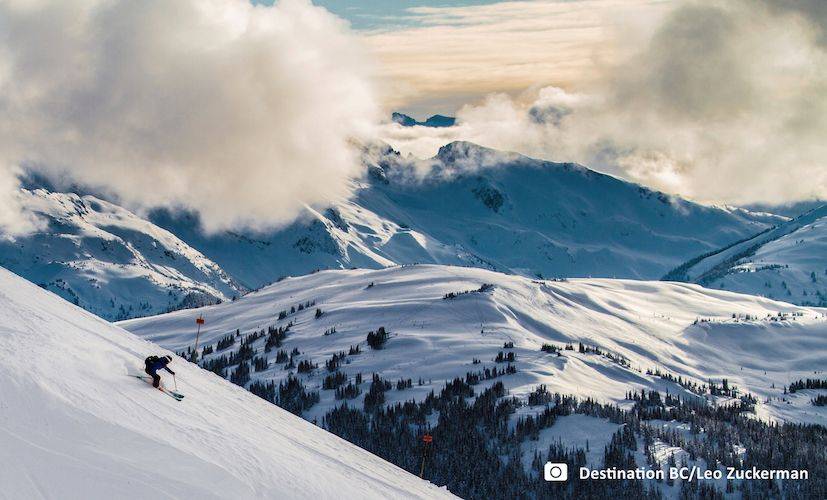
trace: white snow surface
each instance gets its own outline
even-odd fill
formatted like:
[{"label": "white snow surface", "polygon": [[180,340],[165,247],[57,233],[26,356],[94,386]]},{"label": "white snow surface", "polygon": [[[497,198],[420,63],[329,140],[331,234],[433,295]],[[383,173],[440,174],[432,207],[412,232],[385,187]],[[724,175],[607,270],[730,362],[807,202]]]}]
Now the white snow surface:
[{"label": "white snow surface", "polygon": [[[387,379],[413,378],[413,389],[385,393],[389,402],[423,398],[432,390],[439,391],[447,380],[486,368],[505,366],[492,361],[506,342],[514,342],[517,373],[499,378],[514,395],[524,397],[539,384],[546,384],[550,391],[624,404],[627,390],[651,389],[694,397],[679,385],[645,372],[656,369],[700,383],[723,378],[758,397],[757,414],[760,418],[827,424],[827,408],[811,406],[808,399],[785,397],[782,387],[801,378],[822,377],[827,363],[827,310],[801,307],[764,298],[709,289],[692,284],[603,279],[575,279],[567,281],[541,281],[479,269],[432,265],[415,265],[376,270],[323,271],[303,277],[287,279],[229,303],[122,322],[124,328],[178,352],[194,344],[195,318],[202,315],[207,322],[201,333],[202,348],[239,329],[242,334],[294,322],[283,347],[288,352],[297,347],[303,354],[295,360],[309,359],[320,366],[310,375],[300,375],[310,388],[319,388],[322,401],[303,415],[309,419],[319,418],[336,404],[332,391],[320,389],[326,371],[324,362],[335,354],[359,343],[364,353],[350,356],[341,369],[352,381],[356,373],[363,373],[365,393],[373,372]],[[566,350],[559,356],[539,351],[544,342],[561,347],[580,342],[629,359],[629,366],[623,366],[603,356]],[[282,381],[290,371],[274,360],[277,349],[264,353],[264,337],[253,344],[257,354],[270,358],[268,369],[253,374],[253,379]],[[365,344],[366,332],[385,326],[392,335],[384,349],[373,351]],[[278,312],[309,300],[317,305],[278,321]],[[483,283],[494,284],[493,290],[444,299],[445,293],[479,289]],[[238,341],[233,348],[210,355],[215,356],[238,348]],[[322,334],[335,326],[336,334]],[[316,320],[316,307],[324,313]]]},{"label": "white snow surface", "polygon": [[90,314],[0,268],[0,497],[9,499],[74,498],[434,498],[451,495],[216,376],[179,359],[170,366],[176,371],[179,389],[187,396],[181,403],[126,375],[140,366],[146,354],[163,354],[164,350]]},{"label": "white snow surface", "polygon": [[827,304],[827,206],[822,206],[743,242],[699,260],[685,269],[684,277],[678,279],[700,283],[711,288],[717,288],[769,297],[798,304],[823,306]]},{"label": "white snow surface", "polygon": [[605,447],[611,443],[612,436],[620,429],[621,425],[612,423],[607,419],[595,418],[580,413],[559,417],[552,426],[539,431],[538,440],[527,440],[522,447],[522,462],[529,472],[534,455],[537,451],[544,457],[551,445],[562,442],[566,447],[586,450],[586,462],[590,467],[599,468],[603,465]]},{"label": "white snow surface", "polygon": [[43,189],[30,190],[22,189],[26,210],[43,222],[43,227],[30,234],[13,237],[0,237],[0,265],[100,316],[110,320],[164,312],[189,304],[213,303],[247,291],[215,263],[168,231],[117,205],[93,196],[50,192]]}]

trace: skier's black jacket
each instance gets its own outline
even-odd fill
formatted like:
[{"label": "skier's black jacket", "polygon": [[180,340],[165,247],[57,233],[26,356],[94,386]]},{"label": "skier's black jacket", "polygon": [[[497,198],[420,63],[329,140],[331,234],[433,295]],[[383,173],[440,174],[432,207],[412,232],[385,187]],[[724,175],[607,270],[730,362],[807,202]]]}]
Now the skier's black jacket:
[{"label": "skier's black jacket", "polygon": [[175,373],[167,367],[167,366],[170,361],[164,357],[150,356],[145,359],[146,372],[153,374],[159,370],[164,369],[170,373],[174,375]]}]

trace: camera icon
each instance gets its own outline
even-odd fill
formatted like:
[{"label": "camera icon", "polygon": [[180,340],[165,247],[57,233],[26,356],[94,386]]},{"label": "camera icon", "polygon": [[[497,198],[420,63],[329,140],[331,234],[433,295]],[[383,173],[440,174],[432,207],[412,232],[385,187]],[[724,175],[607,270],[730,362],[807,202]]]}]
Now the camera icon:
[{"label": "camera icon", "polygon": [[557,463],[547,462],[544,467],[544,479],[547,481],[566,481],[568,477],[568,465],[565,463]]}]

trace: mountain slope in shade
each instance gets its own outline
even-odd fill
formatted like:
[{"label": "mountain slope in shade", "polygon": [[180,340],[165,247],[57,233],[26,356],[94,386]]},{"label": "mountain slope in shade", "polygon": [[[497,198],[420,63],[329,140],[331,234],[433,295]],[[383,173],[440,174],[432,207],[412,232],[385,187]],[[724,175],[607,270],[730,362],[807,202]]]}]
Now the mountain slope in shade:
[{"label": "mountain slope in shade", "polygon": [[706,286],[765,296],[804,305],[827,306],[827,204],[776,227],[739,243],[691,260],[667,274],[663,279],[694,282]]},{"label": "mountain slope in shade", "polygon": [[798,216],[827,204],[827,200],[809,200],[797,202],[791,202],[783,204],[778,204],[758,203],[745,205],[744,208],[754,212],[765,212],[784,216],[794,218]]},{"label": "mountain slope in shade", "polygon": [[451,495],[213,375],[179,359],[173,363],[179,388],[187,397],[180,403],[125,374],[138,368],[147,354],[162,354],[163,350],[94,316],[0,268],[0,474],[3,497],[14,498],[315,498],[439,498]]},{"label": "mountain slope in shade", "polygon": [[35,283],[106,319],[121,319],[138,315],[155,314],[182,307],[189,307],[229,299],[245,290],[216,264],[169,232],[116,205],[93,196],[82,196],[37,190],[23,190],[26,209],[40,218],[44,224],[43,228],[30,235],[0,239],[0,264]]},{"label": "mountain slope in shade", "polygon": [[421,122],[405,114],[394,112],[392,115],[392,121],[405,127],[421,126],[438,128],[451,127],[457,123],[455,118],[442,115],[434,115]]},{"label": "mountain slope in shade", "polygon": [[198,249],[247,286],[254,289],[287,275],[301,275],[317,269],[358,267],[377,268],[393,264],[432,263],[482,267],[526,276],[611,277],[655,279],[687,258],[753,235],[785,219],[736,209],[703,206],[598,173],[578,165],[545,162],[460,142],[445,146],[434,159],[418,163],[403,158],[388,148],[375,148],[364,156],[370,172],[367,181],[355,183],[355,198],[337,203],[327,210],[308,210],[303,218],[288,227],[265,234],[227,233],[205,237],[199,230],[197,217],[156,211],[150,219]]},{"label": "mountain slope in shade", "polygon": [[[422,240],[440,242],[451,251],[448,260],[440,247],[431,253],[431,262],[469,264],[529,276],[657,278],[660,272],[693,248],[707,248],[714,241],[729,242],[767,227],[764,218],[745,212],[702,206],[605,175],[575,164],[546,162],[511,153],[504,153],[463,142],[456,142],[443,147],[433,161],[431,173],[420,183],[403,182],[408,172],[391,166],[385,169],[388,183],[376,183],[371,189],[360,192],[356,202],[363,208],[382,214]],[[435,245],[422,244],[428,250]]]},{"label": "mountain slope in shade", "polygon": [[[533,280],[479,269],[420,265],[377,270],[327,271],[282,281],[230,303],[126,321],[122,327],[168,348],[182,352],[193,345],[195,318],[202,315],[207,321],[201,332],[201,346],[213,346],[230,332],[245,334],[293,323],[281,349],[301,351],[293,363],[308,360],[320,367],[309,374],[298,374],[310,390],[319,390],[322,400],[304,414],[307,419],[319,419],[340,402],[331,390],[323,389],[322,381],[328,373],[324,364],[334,354],[360,344],[363,353],[348,356],[339,369],[352,381],[358,372],[364,375],[363,395],[367,390],[372,372],[392,381],[410,378],[415,382],[411,389],[386,392],[388,403],[424,398],[433,390],[438,394],[446,382],[470,372],[506,366],[493,360],[501,352],[516,354],[516,374],[499,377],[513,395],[524,397],[542,383],[552,391],[626,405],[626,391],[655,390],[694,398],[686,389],[646,371],[657,370],[702,384],[724,379],[758,397],[757,413],[760,417],[827,424],[827,408],[812,407],[809,394],[785,395],[783,386],[827,367],[826,310],[799,307],[754,296],[708,289],[688,284],[600,279],[576,279],[563,282]],[[267,368],[252,374],[253,380],[284,380],[292,371],[276,359],[278,349],[265,350],[266,335],[251,344],[256,355],[269,359]],[[382,326],[392,335],[384,348],[377,351],[366,346],[366,334]],[[559,356],[540,351],[545,342],[562,348],[569,342],[576,348]],[[604,355],[577,352],[579,343],[600,348]],[[209,354],[207,360],[238,350],[238,340],[232,347]],[[314,305],[290,314],[291,307],[309,302]],[[280,310],[289,313],[281,320],[277,319]],[[360,398],[352,404],[360,409]],[[511,341],[514,348],[503,349]]]}]

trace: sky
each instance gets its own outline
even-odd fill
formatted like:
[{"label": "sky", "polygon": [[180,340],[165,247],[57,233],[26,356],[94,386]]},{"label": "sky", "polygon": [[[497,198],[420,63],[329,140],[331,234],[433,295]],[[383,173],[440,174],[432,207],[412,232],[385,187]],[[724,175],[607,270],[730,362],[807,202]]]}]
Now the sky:
[{"label": "sky", "polygon": [[[375,30],[387,30],[413,26],[418,24],[417,16],[410,9],[426,7],[456,7],[495,4],[500,0],[314,0],[314,4],[323,7],[338,16],[347,20],[353,29],[366,31]],[[273,5],[276,0],[252,0],[253,4],[268,5]]]},{"label": "sky", "polygon": [[[138,212],[161,206],[198,211],[208,232],[245,227],[263,230],[288,223],[310,206],[321,206],[353,195],[351,179],[365,174],[355,144],[382,139],[406,154],[427,158],[449,141],[462,140],[549,160],[578,162],[594,169],[706,204],[777,204],[827,197],[827,2],[821,0],[524,0],[502,1],[392,0],[280,0],[270,6],[243,0],[0,0],[0,225],[5,235],[34,230],[39,224],[21,207],[20,176],[33,169],[52,180],[89,185]],[[391,111],[404,111],[420,119],[435,113],[457,116],[457,126],[446,129],[406,128],[387,122]]]},{"label": "sky", "polygon": [[[383,86],[382,102],[388,107],[422,118],[435,114],[454,114],[461,106],[493,92],[519,93],[533,86],[576,87],[594,79],[601,66],[611,61],[641,33],[649,31],[673,0],[565,0],[561,1],[435,0],[314,0],[316,4],[347,20],[371,49],[381,63],[379,76]],[[262,0],[256,3],[272,6],[273,0]]]}]

